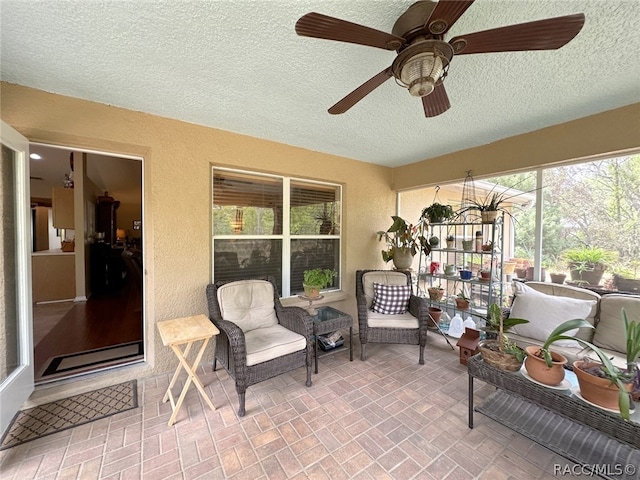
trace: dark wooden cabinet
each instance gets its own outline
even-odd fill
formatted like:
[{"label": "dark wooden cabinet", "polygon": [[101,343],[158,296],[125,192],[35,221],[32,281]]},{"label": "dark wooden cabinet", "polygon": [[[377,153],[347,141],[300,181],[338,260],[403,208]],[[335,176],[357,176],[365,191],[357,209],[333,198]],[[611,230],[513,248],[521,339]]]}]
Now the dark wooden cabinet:
[{"label": "dark wooden cabinet", "polygon": [[117,210],[120,204],[120,202],[109,196],[107,191],[104,196],[99,196],[97,201],[96,214],[96,232],[104,234],[104,242],[111,245],[115,245],[116,241],[117,221]]}]

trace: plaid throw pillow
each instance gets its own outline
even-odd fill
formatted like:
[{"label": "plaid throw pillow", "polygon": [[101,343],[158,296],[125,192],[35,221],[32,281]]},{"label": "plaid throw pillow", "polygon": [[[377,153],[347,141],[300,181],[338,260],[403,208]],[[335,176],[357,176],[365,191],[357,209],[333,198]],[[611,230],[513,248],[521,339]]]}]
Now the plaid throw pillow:
[{"label": "plaid throw pillow", "polygon": [[383,314],[400,314],[404,313],[408,310],[408,306],[412,288],[408,285],[389,285],[377,283],[373,283],[374,297],[372,308],[375,312]]}]

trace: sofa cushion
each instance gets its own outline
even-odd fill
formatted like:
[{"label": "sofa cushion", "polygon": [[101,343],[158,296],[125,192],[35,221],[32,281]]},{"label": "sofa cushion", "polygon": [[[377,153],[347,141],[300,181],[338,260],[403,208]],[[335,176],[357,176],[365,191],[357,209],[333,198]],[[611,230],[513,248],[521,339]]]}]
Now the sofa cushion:
[{"label": "sofa cushion", "polygon": [[391,271],[371,271],[363,274],[362,281],[366,301],[367,309],[370,310],[373,304],[374,294],[373,284],[377,283],[389,285],[407,285],[408,283],[407,275],[401,272]]},{"label": "sofa cushion", "polygon": [[[597,299],[590,300],[545,294],[538,291],[521,282],[514,282],[513,286],[515,295],[514,301],[511,308],[510,317],[528,319],[530,323],[514,326],[511,331],[521,336],[528,337],[543,343],[552,331],[560,324],[568,320],[578,318],[587,319],[590,315],[593,319],[594,310],[597,311]],[[559,341],[554,345],[569,347],[582,348],[576,341]],[[577,329],[564,333],[569,336],[577,334]]]},{"label": "sofa cushion", "polygon": [[278,324],[272,326],[255,329],[245,333],[246,351],[246,365],[250,366],[305,349],[306,347],[306,341],[305,337],[290,330]]},{"label": "sofa cushion", "polygon": [[624,308],[629,321],[640,321],[640,296],[634,295],[609,294],[602,297],[600,305],[600,315],[593,342],[596,346],[626,354],[626,342],[622,309]]},{"label": "sofa cushion", "polygon": [[393,315],[405,313],[408,309],[409,301],[411,293],[411,287],[408,285],[390,285],[374,283],[374,299],[372,309],[375,312],[388,315]]},{"label": "sofa cushion", "polygon": [[391,328],[414,329],[419,329],[419,320],[408,312],[402,314],[392,315],[387,315],[370,311],[367,318],[367,325],[372,328]]},{"label": "sofa cushion", "polygon": [[273,285],[269,281],[259,280],[243,280],[225,284],[220,287],[217,292],[218,299],[223,319],[233,322],[237,325],[246,333],[255,329],[277,325],[278,321],[275,313]]}]

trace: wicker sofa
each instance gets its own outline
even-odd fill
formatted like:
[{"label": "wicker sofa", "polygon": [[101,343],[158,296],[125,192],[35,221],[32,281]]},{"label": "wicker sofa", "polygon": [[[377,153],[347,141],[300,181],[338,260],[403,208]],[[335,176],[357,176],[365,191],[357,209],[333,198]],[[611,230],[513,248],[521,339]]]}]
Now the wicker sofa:
[{"label": "wicker sofa", "polygon": [[[640,295],[611,294],[601,295],[586,289],[565,285],[541,282],[528,282],[524,284],[514,284],[515,294],[510,310],[510,316],[530,319],[529,324],[514,327],[509,337],[521,346],[541,345],[551,329],[556,325],[569,318],[586,318],[596,329],[580,329],[575,335],[596,345],[611,357],[614,363],[622,367],[626,366],[626,343],[624,327],[621,312],[623,308],[630,320],[640,321]],[[589,351],[576,342],[572,344],[553,344],[551,348],[566,356],[570,363],[587,355]],[[580,312],[574,316],[562,319],[562,315],[556,315],[556,319],[552,318],[560,310],[566,313]]]}]

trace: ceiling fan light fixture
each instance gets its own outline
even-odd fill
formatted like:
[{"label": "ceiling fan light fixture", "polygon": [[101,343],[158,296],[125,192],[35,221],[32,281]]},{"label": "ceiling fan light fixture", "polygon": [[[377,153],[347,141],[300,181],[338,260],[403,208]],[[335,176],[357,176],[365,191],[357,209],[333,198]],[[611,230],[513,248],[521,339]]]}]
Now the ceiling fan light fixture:
[{"label": "ceiling fan light fixture", "polygon": [[434,52],[425,52],[416,55],[407,60],[402,67],[400,73],[400,81],[409,89],[409,93],[414,96],[421,97],[428,95],[433,92],[435,85],[439,80],[443,74],[444,66],[441,56]]}]

